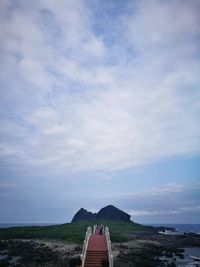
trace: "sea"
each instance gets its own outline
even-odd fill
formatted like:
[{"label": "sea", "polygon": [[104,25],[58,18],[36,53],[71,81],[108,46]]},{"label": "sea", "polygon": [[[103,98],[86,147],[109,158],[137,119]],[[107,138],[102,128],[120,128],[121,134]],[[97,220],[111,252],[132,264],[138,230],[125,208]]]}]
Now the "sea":
[{"label": "sea", "polygon": [[193,233],[200,234],[200,224],[165,224],[159,223],[161,224],[155,223],[151,223],[149,224],[145,224],[148,225],[157,227],[162,226],[167,227],[174,228],[176,229],[176,233],[178,234],[189,233]]},{"label": "sea", "polygon": [[59,223],[0,223],[0,228],[6,228],[17,227],[32,226],[45,226],[56,225]]},{"label": "sea", "polygon": [[[176,261],[175,266],[178,267],[195,267],[200,266],[200,247],[186,247],[185,250],[184,255],[184,259],[182,259],[174,255],[173,254],[173,259],[176,258]],[[177,229],[176,230],[176,232],[173,232],[167,231],[166,234],[172,235],[176,234],[175,235],[187,233],[195,233],[200,235],[200,224],[158,224],[152,223],[154,224],[147,224],[149,225],[157,227],[160,226],[168,227]],[[174,260],[163,257],[159,258],[162,260],[167,260],[169,264],[170,263],[173,264],[173,261]]]}]

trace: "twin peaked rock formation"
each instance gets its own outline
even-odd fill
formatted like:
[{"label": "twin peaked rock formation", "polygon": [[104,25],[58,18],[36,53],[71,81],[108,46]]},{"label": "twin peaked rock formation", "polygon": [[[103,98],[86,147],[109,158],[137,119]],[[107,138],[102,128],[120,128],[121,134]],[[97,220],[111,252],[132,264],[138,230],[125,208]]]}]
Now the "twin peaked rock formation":
[{"label": "twin peaked rock formation", "polygon": [[72,220],[72,222],[86,221],[105,220],[112,220],[119,221],[130,222],[130,215],[117,208],[112,205],[108,205],[100,210],[98,213],[95,213],[89,212],[83,208],[80,209],[74,216]]}]

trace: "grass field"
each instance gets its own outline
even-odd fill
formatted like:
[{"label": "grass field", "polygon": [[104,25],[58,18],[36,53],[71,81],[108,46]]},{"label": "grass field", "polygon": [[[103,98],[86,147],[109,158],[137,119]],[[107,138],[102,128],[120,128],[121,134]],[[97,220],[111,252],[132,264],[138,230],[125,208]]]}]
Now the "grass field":
[{"label": "grass field", "polygon": [[110,230],[111,240],[113,242],[119,242],[126,241],[130,238],[130,234],[134,233],[134,231],[142,230],[146,227],[132,222],[127,223],[125,222],[107,221],[89,222],[83,221],[85,222],[68,223],[60,225],[42,226],[32,226],[20,227],[4,228],[0,229],[0,240],[13,239],[32,239],[55,240],[60,240],[68,242],[82,243],[84,239],[86,230],[88,226],[92,226],[97,223],[102,223],[108,226]]}]

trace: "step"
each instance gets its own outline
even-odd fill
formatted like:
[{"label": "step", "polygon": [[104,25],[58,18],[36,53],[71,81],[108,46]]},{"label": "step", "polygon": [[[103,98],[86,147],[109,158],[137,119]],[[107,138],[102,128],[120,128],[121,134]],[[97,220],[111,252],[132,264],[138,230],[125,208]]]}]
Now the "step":
[{"label": "step", "polygon": [[85,263],[84,267],[90,266],[94,266],[92,267],[99,265],[102,267],[102,266],[101,262],[92,262],[88,263]]},{"label": "step", "polygon": [[86,257],[89,256],[93,256],[93,255],[98,257],[99,256],[104,256],[109,254],[107,253],[92,253],[88,254],[87,252]]},{"label": "step", "polygon": [[94,262],[100,262],[104,259],[108,260],[108,257],[104,256],[106,257],[97,257],[99,258],[95,257],[97,258],[91,257],[93,258],[87,258],[86,256],[85,263]]},{"label": "step", "polygon": [[86,258],[94,259],[96,258],[100,259],[98,258],[108,258],[108,255],[106,254],[104,255],[87,255]]},{"label": "step", "polygon": [[97,259],[87,259],[85,260],[86,264],[88,262],[100,262],[104,259],[107,259],[108,261],[108,258],[101,258]]},{"label": "step", "polygon": [[94,254],[99,255],[104,254],[108,254],[108,251],[87,251],[87,255],[91,255]]},{"label": "step", "polygon": [[[91,265],[91,264],[95,265],[99,265],[100,264],[101,266],[102,259],[98,259],[100,260],[95,260],[85,261],[85,267],[87,265]],[[107,260],[108,260],[108,259],[107,258]]]},{"label": "step", "polygon": [[102,267],[102,265],[100,261],[99,263],[93,262],[89,262],[91,263],[86,263],[85,262],[84,267],[88,267],[93,266],[91,267],[101,266]]},{"label": "step", "polygon": [[100,259],[108,259],[108,256],[106,255],[99,257],[86,257],[86,260],[90,260],[89,259],[91,260]]},{"label": "step", "polygon": [[109,259],[106,257],[103,257],[99,258],[86,258],[85,261],[86,262],[94,261],[97,262],[101,261],[103,259]]},{"label": "step", "polygon": [[85,261],[85,265],[90,264],[101,264],[102,260],[98,260],[100,261]]},{"label": "step", "polygon": [[109,253],[107,252],[99,252],[101,253],[96,252],[88,253],[87,251],[87,255],[105,255]]},{"label": "step", "polygon": [[87,254],[86,259],[97,259],[108,258],[108,255],[106,254],[102,255],[88,255]]}]

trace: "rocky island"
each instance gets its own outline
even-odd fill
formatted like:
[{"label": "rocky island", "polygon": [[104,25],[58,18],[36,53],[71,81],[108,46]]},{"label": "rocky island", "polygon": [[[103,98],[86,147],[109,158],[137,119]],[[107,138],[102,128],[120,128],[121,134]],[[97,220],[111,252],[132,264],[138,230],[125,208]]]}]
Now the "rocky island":
[{"label": "rocky island", "polygon": [[87,221],[95,221],[106,220],[117,221],[130,222],[130,215],[112,205],[109,205],[101,209],[100,210],[98,213],[95,213],[89,212],[83,208],[80,209],[74,216],[72,220],[72,222]]}]

